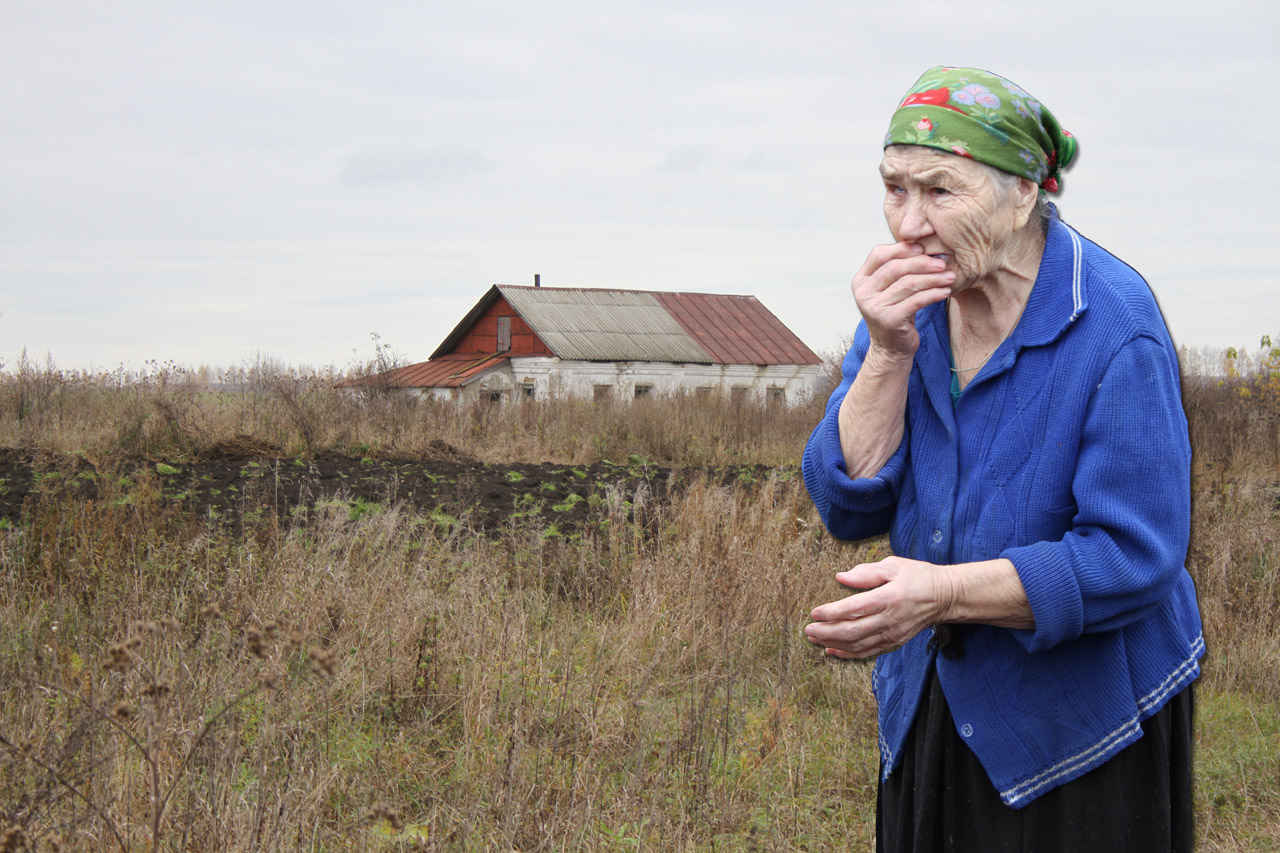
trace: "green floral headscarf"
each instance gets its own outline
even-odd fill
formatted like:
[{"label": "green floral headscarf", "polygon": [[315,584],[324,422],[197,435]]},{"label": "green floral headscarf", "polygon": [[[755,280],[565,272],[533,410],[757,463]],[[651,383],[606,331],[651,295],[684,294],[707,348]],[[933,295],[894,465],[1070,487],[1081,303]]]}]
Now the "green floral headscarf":
[{"label": "green floral headscarf", "polygon": [[927,71],[914,84],[893,115],[884,145],[908,144],[925,146],[972,158],[1001,170],[1033,181],[1046,191],[1055,194],[1061,190],[1061,171],[1070,165],[1078,152],[1078,141],[1060,126],[1050,111],[1015,84],[986,70],[938,66]]}]

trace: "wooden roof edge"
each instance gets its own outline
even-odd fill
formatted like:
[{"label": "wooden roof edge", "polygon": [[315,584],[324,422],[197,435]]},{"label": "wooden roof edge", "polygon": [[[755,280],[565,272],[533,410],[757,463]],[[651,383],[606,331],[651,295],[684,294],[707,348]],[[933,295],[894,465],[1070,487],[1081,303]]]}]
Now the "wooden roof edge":
[{"label": "wooden roof edge", "polygon": [[498,284],[490,287],[475,305],[462,319],[430,356],[429,360],[448,354],[463,338],[470,329],[479,319],[501,296]]}]

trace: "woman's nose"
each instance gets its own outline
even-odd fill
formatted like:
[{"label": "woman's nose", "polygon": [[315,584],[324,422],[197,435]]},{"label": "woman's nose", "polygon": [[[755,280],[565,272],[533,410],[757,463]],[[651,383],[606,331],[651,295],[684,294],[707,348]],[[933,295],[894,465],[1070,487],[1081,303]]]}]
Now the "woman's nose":
[{"label": "woman's nose", "polygon": [[899,225],[899,239],[909,241],[928,236],[932,233],[932,228],[922,204],[916,200],[908,199],[905,204],[902,218]]}]

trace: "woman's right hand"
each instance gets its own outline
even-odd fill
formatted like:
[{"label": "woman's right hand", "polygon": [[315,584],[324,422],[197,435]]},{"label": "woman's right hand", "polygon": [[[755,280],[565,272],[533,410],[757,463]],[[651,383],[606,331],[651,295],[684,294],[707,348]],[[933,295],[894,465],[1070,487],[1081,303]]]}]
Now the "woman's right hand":
[{"label": "woman's right hand", "polygon": [[874,247],[852,281],[851,288],[855,301],[868,329],[872,351],[879,350],[879,357],[897,361],[912,359],[919,345],[919,338],[915,325],[915,315],[921,308],[947,298],[956,274],[945,270],[945,262],[925,254],[919,244],[900,242]]}]

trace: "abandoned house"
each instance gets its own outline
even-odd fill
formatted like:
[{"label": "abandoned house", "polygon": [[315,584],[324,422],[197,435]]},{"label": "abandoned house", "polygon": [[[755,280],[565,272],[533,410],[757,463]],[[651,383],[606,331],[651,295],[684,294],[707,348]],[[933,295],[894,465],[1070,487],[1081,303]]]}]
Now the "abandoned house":
[{"label": "abandoned house", "polygon": [[535,286],[493,285],[444,340],[427,361],[398,368],[379,377],[379,381],[414,394],[437,399],[480,400],[576,398],[622,400],[684,392],[693,395],[722,395],[733,400],[794,405],[814,395],[821,371],[819,357],[753,296],[582,288],[541,287]]}]

